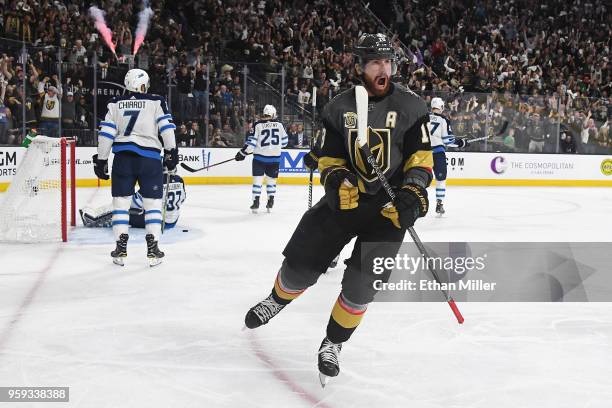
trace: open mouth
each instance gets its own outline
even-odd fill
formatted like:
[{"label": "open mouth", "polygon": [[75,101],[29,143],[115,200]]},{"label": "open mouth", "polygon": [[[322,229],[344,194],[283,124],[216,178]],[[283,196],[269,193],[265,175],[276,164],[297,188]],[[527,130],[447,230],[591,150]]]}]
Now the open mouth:
[{"label": "open mouth", "polygon": [[377,77],[375,80],[375,84],[380,87],[383,88],[385,88],[387,84],[388,78],[385,76],[380,76],[382,77]]}]

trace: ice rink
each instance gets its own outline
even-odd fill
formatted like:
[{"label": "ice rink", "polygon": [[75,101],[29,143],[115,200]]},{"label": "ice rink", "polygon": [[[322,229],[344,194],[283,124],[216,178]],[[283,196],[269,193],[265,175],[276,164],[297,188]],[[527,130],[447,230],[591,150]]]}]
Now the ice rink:
[{"label": "ice rink", "polygon": [[[24,245],[0,244],[0,386],[70,386],[70,403],[41,404],[19,403],[17,407],[199,407],[328,407],[501,408],[609,408],[612,403],[612,303],[465,303],[460,305],[467,322],[458,326],[445,303],[372,303],[360,327],[341,352],[341,375],[322,390],[317,377],[316,353],[341,284],[342,265],[330,272],[266,326],[254,331],[242,331],[245,311],[269,293],[282,258],[281,251],[306,207],[307,186],[280,186],[273,214],[250,214],[250,185],[232,186],[189,186],[178,227],[164,235],[159,247],[167,253],[164,264],[152,269],[147,265],[143,231],[132,231],[125,268],[113,265],[108,252],[114,247],[111,229],[74,229],[67,244]],[[612,188],[570,188],[448,187],[445,218],[427,217],[415,225],[423,241],[612,241]],[[110,204],[110,189],[78,189],[79,206]],[[321,186],[314,188],[317,198],[322,192]]]}]

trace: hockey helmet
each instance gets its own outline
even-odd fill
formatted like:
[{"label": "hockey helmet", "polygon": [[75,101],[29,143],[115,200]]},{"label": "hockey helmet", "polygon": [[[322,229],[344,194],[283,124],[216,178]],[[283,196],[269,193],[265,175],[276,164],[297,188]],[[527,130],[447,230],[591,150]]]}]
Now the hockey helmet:
[{"label": "hockey helmet", "polygon": [[141,69],[130,69],[125,76],[124,83],[127,90],[133,92],[145,93],[148,91],[150,84],[150,80],[147,72]]},{"label": "hockey helmet", "polygon": [[361,67],[362,71],[368,61],[379,59],[390,59],[392,63],[392,75],[395,75],[397,71],[397,67],[396,54],[391,42],[386,35],[381,33],[373,34],[364,33],[359,38],[357,44],[353,49],[353,53],[357,58],[357,62]]},{"label": "hockey helmet", "polygon": [[441,98],[437,97],[433,97],[431,101],[431,109],[438,109],[441,111],[443,111],[445,106],[444,107],[444,102]]},{"label": "hockey helmet", "polygon": [[272,105],[268,105],[265,105],[263,109],[263,115],[272,118],[276,118],[277,113],[275,107]]}]

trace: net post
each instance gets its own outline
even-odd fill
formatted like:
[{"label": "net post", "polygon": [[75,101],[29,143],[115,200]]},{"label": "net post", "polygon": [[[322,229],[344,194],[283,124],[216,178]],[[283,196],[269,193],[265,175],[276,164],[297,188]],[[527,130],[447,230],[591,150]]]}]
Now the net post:
[{"label": "net post", "polygon": [[76,139],[72,138],[70,145],[70,168],[71,180],[70,184],[71,194],[70,208],[71,218],[71,226],[76,226],[76,160],[75,156],[76,148]]},{"label": "net post", "polygon": [[66,148],[66,139],[61,137],[60,150],[60,173],[61,207],[61,227],[62,241],[67,243],[67,228],[66,205],[67,196],[66,187]]}]

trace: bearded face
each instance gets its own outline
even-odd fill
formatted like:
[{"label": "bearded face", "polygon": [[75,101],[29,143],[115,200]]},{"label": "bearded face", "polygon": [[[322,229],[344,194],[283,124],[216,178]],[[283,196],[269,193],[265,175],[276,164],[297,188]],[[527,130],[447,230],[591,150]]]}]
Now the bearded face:
[{"label": "bearded face", "polygon": [[363,76],[366,88],[371,96],[383,96],[389,91],[392,69],[392,61],[389,59],[375,59],[367,62],[364,67]]}]

